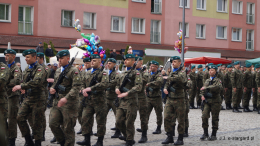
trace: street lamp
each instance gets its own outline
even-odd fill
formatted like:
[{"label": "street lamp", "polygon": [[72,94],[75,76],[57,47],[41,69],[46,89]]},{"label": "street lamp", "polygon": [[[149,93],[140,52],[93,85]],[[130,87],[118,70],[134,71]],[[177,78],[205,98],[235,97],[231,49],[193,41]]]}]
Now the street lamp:
[{"label": "street lamp", "polygon": [[181,58],[182,64],[184,67],[184,44],[185,46],[184,39],[186,34],[185,19],[185,10],[186,0],[183,0],[183,16],[182,27],[183,31],[182,29],[183,32],[182,37],[182,45]]}]

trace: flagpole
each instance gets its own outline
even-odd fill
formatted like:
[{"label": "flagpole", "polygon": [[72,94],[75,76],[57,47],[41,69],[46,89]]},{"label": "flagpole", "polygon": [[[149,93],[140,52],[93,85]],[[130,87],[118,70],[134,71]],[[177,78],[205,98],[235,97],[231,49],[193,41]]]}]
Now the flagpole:
[{"label": "flagpole", "polygon": [[186,3],[185,0],[183,0],[183,14],[182,29],[183,33],[182,34],[182,45],[181,58],[182,64],[184,67],[184,43],[185,45],[184,41],[186,33],[185,20],[185,7]]}]

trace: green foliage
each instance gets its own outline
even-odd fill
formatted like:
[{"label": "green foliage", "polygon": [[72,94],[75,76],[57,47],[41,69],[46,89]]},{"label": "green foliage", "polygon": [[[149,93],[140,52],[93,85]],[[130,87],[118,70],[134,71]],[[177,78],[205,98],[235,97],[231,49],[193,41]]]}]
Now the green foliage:
[{"label": "green foliage", "polygon": [[[122,71],[123,63],[124,65],[124,60],[122,58],[122,61],[119,67],[120,68],[118,69]],[[123,55],[127,55],[128,53],[127,52],[129,48],[129,46],[127,46]]]},{"label": "green foliage", "polygon": [[[53,52],[53,53],[55,57],[58,51],[54,48],[54,45],[51,40],[49,43],[51,46],[51,48]],[[47,48],[48,48],[48,44],[44,42],[43,45],[44,51],[44,55]],[[47,63],[49,63],[49,56],[48,58],[45,54],[46,62]]]},{"label": "green foliage", "polygon": [[105,61],[110,57],[110,49],[107,48],[105,52],[106,56],[106,60]]}]

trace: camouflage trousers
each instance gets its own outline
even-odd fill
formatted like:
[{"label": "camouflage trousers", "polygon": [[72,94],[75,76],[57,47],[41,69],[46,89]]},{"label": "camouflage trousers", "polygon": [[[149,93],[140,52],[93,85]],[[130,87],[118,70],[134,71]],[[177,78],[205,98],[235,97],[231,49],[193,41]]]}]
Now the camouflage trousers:
[{"label": "camouflage trousers", "polygon": [[35,140],[41,140],[43,135],[42,120],[43,122],[45,106],[44,101],[31,101],[27,98],[25,98],[18,112],[17,120],[19,128],[21,132],[23,137],[30,135],[30,129],[28,124],[27,123],[27,119],[30,114],[32,115],[32,126],[31,126],[33,133],[34,131],[34,136]]},{"label": "camouflage trousers", "polygon": [[114,114],[116,119],[116,110],[115,101],[114,103],[115,99],[110,100],[112,99],[107,99],[107,113],[106,118],[108,114],[110,109],[112,109],[112,110]]},{"label": "camouflage trousers", "polygon": [[173,118],[175,115],[178,122],[178,133],[180,134],[184,134],[185,128],[185,111],[186,113],[185,106],[185,99],[183,98],[168,98],[166,102],[166,104],[164,108],[164,123],[165,131],[168,132],[172,132],[172,128]]},{"label": "camouflage trousers", "polygon": [[253,105],[256,106],[257,106],[257,98],[258,100],[257,92],[257,88],[255,88],[255,91],[253,93]]},{"label": "camouflage trousers", "polygon": [[134,140],[135,130],[134,122],[135,122],[137,114],[137,111],[138,107],[134,105],[130,106],[129,105],[127,109],[118,108],[116,112],[116,127],[119,128],[119,129],[126,138],[126,140]]},{"label": "camouflage trousers", "polygon": [[244,94],[243,101],[243,107],[248,107],[249,106],[249,102],[251,98],[252,88],[247,88],[246,92],[243,91],[243,96]]},{"label": "camouflage trousers", "polygon": [[200,94],[201,90],[200,91],[201,87],[198,87],[197,90],[197,96],[196,97],[197,105],[201,105],[201,101],[202,102]]},{"label": "camouflage trousers", "polygon": [[15,96],[9,97],[8,100],[8,137],[9,139],[16,138],[17,138],[17,117],[19,106],[19,96],[17,95]]},{"label": "camouflage trousers", "polygon": [[65,146],[74,146],[75,140],[75,133],[74,128],[76,124],[76,122],[78,111],[78,107],[74,104],[78,104],[77,103],[73,104],[68,104],[67,102],[67,104],[61,107],[57,107],[57,105],[54,105],[51,109],[49,119],[49,127],[50,127],[52,132],[59,143],[60,142],[65,141]]},{"label": "camouflage trousers", "polygon": [[147,120],[149,123],[149,117],[153,109],[154,108],[157,118],[157,125],[162,125],[162,119],[163,119],[162,115],[163,109],[163,105],[161,97],[156,97],[154,98],[148,98],[148,102],[147,117],[148,119]]},{"label": "camouflage trousers", "polygon": [[[185,128],[188,128],[189,126],[189,120],[188,115],[190,110],[189,107],[189,99],[185,99]],[[173,115],[173,126],[177,125],[176,124],[176,120],[177,116],[175,115]]]},{"label": "camouflage trousers", "polygon": [[232,102],[232,88],[227,88],[227,91],[225,93],[225,103],[227,104],[231,104]]},{"label": "camouflage trousers", "polygon": [[92,105],[88,104],[84,109],[83,107],[82,120],[82,135],[90,134],[92,130],[93,124],[93,120],[94,114],[96,114],[97,130],[97,136],[100,137],[105,135],[106,131],[106,122],[107,110],[107,106],[106,102],[101,102],[96,105],[90,104]]},{"label": "camouflage trousers", "polygon": [[236,108],[238,107],[238,104],[239,106],[242,98],[243,93],[242,88],[236,88],[236,93],[232,88],[232,97],[233,107]]},{"label": "camouflage trousers", "polygon": [[193,87],[195,88],[189,89],[189,103],[193,105],[194,105],[194,100],[196,96],[197,88],[198,87]]},{"label": "camouflage trousers", "polygon": [[148,107],[147,98],[139,98],[138,101],[138,109],[140,117],[141,127],[142,130],[144,131],[148,130],[148,118],[147,113]]},{"label": "camouflage trousers", "polygon": [[211,111],[212,119],[212,129],[214,130],[218,130],[219,116],[219,115],[221,108],[221,102],[217,103],[205,103],[204,105],[204,109],[202,113],[202,128],[204,129],[208,129],[209,125],[208,122],[209,117],[210,119],[210,113]]},{"label": "camouflage trousers", "polygon": [[8,134],[8,125],[7,120],[8,114],[7,105],[8,107],[7,103],[0,103],[0,113],[2,116],[0,120],[5,122],[6,123],[2,125],[3,129],[5,129],[4,132]]},{"label": "camouflage trousers", "polygon": [[260,109],[260,92],[257,91],[258,95],[257,102],[257,108]]}]

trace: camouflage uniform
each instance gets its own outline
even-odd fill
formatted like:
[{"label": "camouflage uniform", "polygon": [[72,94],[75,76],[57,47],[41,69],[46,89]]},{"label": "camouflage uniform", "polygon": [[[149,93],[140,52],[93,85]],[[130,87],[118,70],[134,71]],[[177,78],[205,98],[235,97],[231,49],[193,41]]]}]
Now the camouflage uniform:
[{"label": "camouflage uniform", "polygon": [[[202,125],[203,129],[208,129],[209,126],[208,121],[209,117],[210,119],[210,113],[211,111],[212,119],[212,129],[217,131],[218,129],[219,115],[221,107],[221,104],[222,100],[220,96],[220,92],[218,91],[222,90],[222,83],[220,79],[216,77],[213,80],[213,82],[210,86],[211,79],[207,79],[205,83],[204,84],[205,89],[201,91],[201,96],[203,96],[207,99],[207,103],[204,103],[204,109],[202,115]],[[205,94],[208,89],[210,94],[211,93],[212,94],[212,98],[208,98],[208,99],[203,95]]]},{"label": "camouflage uniform", "polygon": [[[62,81],[61,85],[65,87],[66,88],[64,92],[63,91],[59,91],[58,95],[60,96],[59,97],[54,99],[53,104],[53,106],[50,112],[49,123],[51,130],[58,142],[64,142],[65,140],[65,146],[70,146],[74,145],[75,141],[75,133],[74,128],[76,124],[76,120],[78,115],[78,97],[81,84],[81,81],[78,69],[74,67],[69,67],[66,76]],[[51,88],[54,88],[62,71],[61,72],[61,68],[58,68],[55,73],[54,78],[54,82]],[[61,98],[65,98],[67,99],[67,103],[61,107],[56,106]],[[61,125],[63,125],[63,127],[61,130]]]},{"label": "camouflage uniform", "polygon": [[162,115],[163,109],[163,105],[161,97],[161,93],[162,94],[160,89],[163,83],[163,79],[161,73],[158,72],[157,74],[152,74],[154,75],[149,74],[148,81],[148,86],[145,86],[149,88],[149,87],[153,89],[153,92],[150,91],[149,94],[147,92],[148,102],[148,108],[147,112],[148,120],[149,122],[149,117],[151,113],[153,108],[154,108],[157,118],[157,125],[160,126],[162,125],[162,119],[163,119]]},{"label": "camouflage uniform", "polygon": [[[23,102],[18,112],[17,120],[19,128],[21,132],[23,137],[30,135],[30,131],[29,126],[26,121],[28,117],[28,115],[32,114],[32,117],[33,123],[31,127],[33,132],[34,132],[34,136],[35,140],[41,140],[42,138],[43,131],[42,126],[42,122],[44,117],[45,101],[46,103],[45,91],[46,87],[44,83],[45,83],[46,78],[47,74],[45,70],[40,64],[36,63],[33,68],[30,69],[28,66],[23,73],[23,78],[24,80],[22,84],[21,83],[21,88],[22,90],[26,90],[27,96],[23,101]],[[30,81],[26,82],[27,76],[29,76],[30,72],[32,72],[32,76]]]},{"label": "camouflage uniform", "polygon": [[260,72],[259,69],[256,73],[256,79],[255,79],[257,87],[256,90],[258,94],[257,100],[257,104],[258,112],[259,114],[260,106],[260,92],[258,92],[258,88],[260,87]]},{"label": "camouflage uniform", "polygon": [[230,105],[229,104],[231,105],[232,101],[232,91],[231,76],[231,72],[227,71],[225,74],[224,79],[224,87],[228,89],[227,90],[225,93],[225,101],[226,105]]},{"label": "camouflage uniform", "polygon": [[194,101],[196,94],[197,88],[196,84],[197,86],[196,82],[197,84],[197,74],[195,72],[191,72],[189,75],[190,79],[192,83],[192,86],[190,90],[189,88],[189,101],[190,105],[194,105]]},{"label": "camouflage uniform", "polygon": [[[204,78],[205,74],[202,74],[204,73],[199,71],[197,74],[197,79],[196,77],[197,81],[196,84],[197,82],[197,105],[199,105],[200,107],[201,103],[201,98],[200,94],[201,90],[200,90],[203,86],[204,82]],[[209,75],[208,72],[207,74]]]},{"label": "camouflage uniform", "polygon": [[244,108],[249,106],[249,102],[251,98],[251,94],[253,86],[253,76],[251,72],[251,69],[250,71],[246,70],[243,75],[243,85],[244,89],[246,86],[247,90],[245,91],[243,90],[244,97],[243,100],[243,106]]},{"label": "camouflage uniform", "polygon": [[129,70],[122,73],[121,74],[117,79],[117,84],[116,89],[119,89],[127,73],[130,72],[129,77],[129,78],[131,81],[126,84],[125,88],[129,89],[128,94],[129,95],[125,97],[120,99],[119,106],[117,109],[116,114],[116,126],[122,133],[126,139],[127,140],[129,141],[134,139],[135,130],[134,123],[137,115],[138,105],[138,95],[137,93],[141,91],[142,87],[142,77],[139,71],[133,70]]},{"label": "camouflage uniform", "polygon": [[8,138],[10,139],[17,138],[17,115],[19,107],[19,99],[20,93],[19,91],[13,92],[12,93],[12,88],[16,85],[20,85],[22,73],[19,67],[14,64],[10,67],[10,81],[7,85],[8,104]]},{"label": "camouflage uniform", "polygon": [[[238,108],[240,102],[243,94],[242,87],[242,73],[241,71],[236,69],[237,68],[234,68],[231,73],[231,77],[232,91],[232,96],[233,108]],[[236,92],[232,89],[235,88],[236,88]]]},{"label": "camouflage uniform", "polygon": [[210,78],[209,71],[207,69],[204,71],[203,80],[203,84],[204,84],[206,80]]},{"label": "camouflage uniform", "polygon": [[255,90],[253,92],[253,107],[256,108],[257,106],[257,90],[256,77],[257,71],[254,71],[253,74],[253,81],[252,85],[253,83],[253,88],[255,88]]},{"label": "camouflage uniform", "polygon": [[[224,75],[220,70],[217,75],[217,79],[218,77],[221,81],[222,85],[222,87],[224,87]],[[220,91],[220,95],[223,102],[224,96],[224,88],[222,88]]]},{"label": "camouflage uniform", "polygon": [[105,97],[105,89],[107,89],[109,81],[109,77],[105,71],[96,70],[91,73],[93,69],[84,73],[82,82],[83,82],[82,86],[82,90],[88,87],[93,77],[97,75],[98,73],[97,79],[98,83],[90,87],[91,89],[91,93],[92,94],[87,97],[86,96],[87,103],[85,108],[83,108],[82,119],[82,135],[86,135],[91,133],[92,125],[92,119],[95,113],[96,113],[97,131],[97,136],[100,137],[104,136],[106,131],[106,121],[107,109],[107,105]]}]

